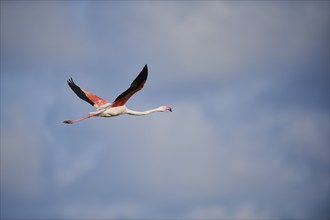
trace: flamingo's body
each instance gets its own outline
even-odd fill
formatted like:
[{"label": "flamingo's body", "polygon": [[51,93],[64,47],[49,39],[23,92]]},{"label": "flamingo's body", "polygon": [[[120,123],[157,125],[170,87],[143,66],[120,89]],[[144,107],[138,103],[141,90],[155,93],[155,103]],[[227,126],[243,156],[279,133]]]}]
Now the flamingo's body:
[{"label": "flamingo's body", "polygon": [[117,116],[122,114],[139,115],[144,115],[149,114],[153,112],[162,112],[167,110],[172,111],[170,107],[166,106],[161,106],[157,108],[144,111],[135,111],[128,109],[125,105],[128,100],[132,96],[138,91],[142,89],[147,79],[148,73],[148,69],[146,64],[141,72],[135,79],[127,90],[117,97],[113,103],[111,103],[99,97],[94,94],[82,89],[75,84],[71,77],[68,81],[68,84],[72,90],[76,93],[76,95],[96,108],[96,111],[92,112],[85,116],[75,120],[67,120],[63,122],[67,124],[72,124],[79,121],[92,117],[110,117]]}]

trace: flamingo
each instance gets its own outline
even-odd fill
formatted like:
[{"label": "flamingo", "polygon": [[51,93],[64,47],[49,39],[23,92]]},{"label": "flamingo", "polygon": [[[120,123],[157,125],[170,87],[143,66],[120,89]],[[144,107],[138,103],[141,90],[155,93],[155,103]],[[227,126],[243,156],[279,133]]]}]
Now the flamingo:
[{"label": "flamingo", "polygon": [[85,116],[74,120],[66,120],[62,123],[71,124],[93,117],[111,117],[126,114],[139,116],[142,115],[146,115],[155,112],[161,112],[168,111],[172,112],[172,109],[168,106],[160,106],[160,107],[144,111],[135,111],[127,108],[125,104],[129,99],[132,96],[137,92],[142,89],[147,79],[148,73],[148,68],[146,64],[140,73],[134,80],[131,84],[129,88],[118,96],[112,104],[106,100],[101,98],[94,94],[89,92],[86,90],[82,89],[75,84],[72,78],[68,79],[67,83],[76,95],[83,100],[87,102],[96,108],[96,111],[92,112]]}]

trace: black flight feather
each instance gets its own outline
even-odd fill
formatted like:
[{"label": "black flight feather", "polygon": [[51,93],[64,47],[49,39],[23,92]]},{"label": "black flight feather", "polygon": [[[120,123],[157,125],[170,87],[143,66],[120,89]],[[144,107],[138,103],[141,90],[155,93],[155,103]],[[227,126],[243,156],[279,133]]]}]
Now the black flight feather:
[{"label": "black flight feather", "polygon": [[148,69],[147,64],[146,64],[140,73],[134,80],[131,84],[129,88],[124,92],[117,97],[114,102],[114,103],[129,95],[133,92],[133,94],[142,88],[147,79],[148,75]]},{"label": "black flight feather", "polygon": [[78,97],[87,102],[93,106],[94,106],[94,104],[86,95],[82,90],[82,89],[75,84],[72,78],[70,78],[67,82],[70,87]]}]

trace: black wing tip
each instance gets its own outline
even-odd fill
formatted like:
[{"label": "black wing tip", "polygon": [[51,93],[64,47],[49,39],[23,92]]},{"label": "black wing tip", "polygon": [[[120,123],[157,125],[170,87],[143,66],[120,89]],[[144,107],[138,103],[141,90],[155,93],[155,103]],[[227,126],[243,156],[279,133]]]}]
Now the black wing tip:
[{"label": "black wing tip", "polygon": [[78,97],[87,102],[93,106],[94,106],[95,103],[88,98],[85,93],[80,87],[75,84],[71,76],[67,81],[67,82],[69,86]]},{"label": "black wing tip", "polygon": [[74,82],[71,76],[67,81],[67,82],[69,86],[75,93],[79,90],[81,90]]},{"label": "black wing tip", "polygon": [[67,81],[67,82],[70,86],[70,84],[75,84],[71,76]]},{"label": "black wing tip", "polygon": [[142,70],[143,71],[148,71],[148,67],[146,63]]},{"label": "black wing tip", "polygon": [[140,80],[146,81],[147,80],[148,72],[148,68],[146,63],[145,65],[141,71],[137,78],[139,78],[140,75],[141,79]]},{"label": "black wing tip", "polygon": [[74,82],[71,76],[67,81],[68,85],[73,89],[73,88],[78,87],[79,88]]}]

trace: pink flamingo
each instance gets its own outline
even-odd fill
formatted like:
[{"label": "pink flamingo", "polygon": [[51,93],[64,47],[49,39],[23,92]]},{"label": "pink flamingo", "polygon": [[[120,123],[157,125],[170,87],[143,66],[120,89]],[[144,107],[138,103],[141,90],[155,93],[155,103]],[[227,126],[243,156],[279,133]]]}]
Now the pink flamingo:
[{"label": "pink flamingo", "polygon": [[141,72],[133,81],[128,89],[117,97],[113,103],[109,103],[109,102],[97,96],[96,95],[78,87],[71,78],[68,80],[68,84],[78,97],[94,106],[96,109],[96,111],[92,112],[85,116],[75,120],[65,120],[64,123],[68,124],[72,124],[79,121],[93,117],[110,117],[117,116],[123,114],[137,115],[137,116],[149,114],[155,112],[173,111],[169,106],[161,106],[157,108],[144,111],[136,111],[128,109],[125,105],[128,100],[132,96],[137,92],[142,89],[147,79],[148,73],[148,69],[146,64]]}]

